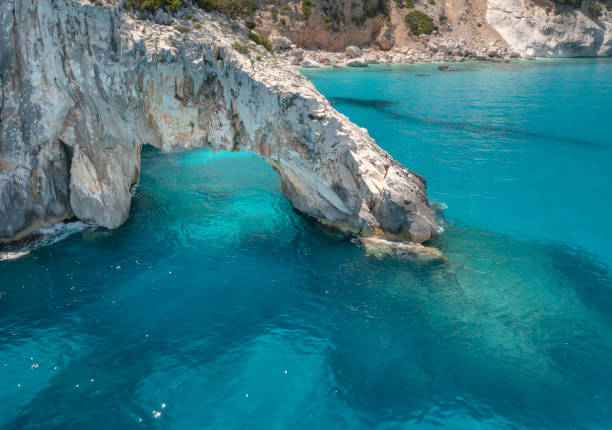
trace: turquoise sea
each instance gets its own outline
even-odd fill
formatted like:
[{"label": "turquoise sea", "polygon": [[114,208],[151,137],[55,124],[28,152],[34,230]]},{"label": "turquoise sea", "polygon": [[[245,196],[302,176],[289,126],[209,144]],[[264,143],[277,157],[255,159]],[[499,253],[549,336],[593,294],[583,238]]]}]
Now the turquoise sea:
[{"label": "turquoise sea", "polygon": [[460,64],[443,73],[434,65],[374,66],[365,70],[325,69],[303,71],[340,111],[365,128],[395,158],[427,178],[430,200],[440,207],[444,233],[434,243],[444,254],[444,260],[426,262],[408,255],[369,253],[358,241],[326,231],[315,222],[294,212],[281,193],[279,180],[269,165],[254,155],[200,151],[165,155],[149,147],[143,150],[142,178],[134,196],[130,220],[114,232],[73,223],[46,229],[33,242],[0,249],[0,429],[113,429],[136,428],[301,429],[611,429],[612,421],[612,61],[579,59],[491,64]]}]

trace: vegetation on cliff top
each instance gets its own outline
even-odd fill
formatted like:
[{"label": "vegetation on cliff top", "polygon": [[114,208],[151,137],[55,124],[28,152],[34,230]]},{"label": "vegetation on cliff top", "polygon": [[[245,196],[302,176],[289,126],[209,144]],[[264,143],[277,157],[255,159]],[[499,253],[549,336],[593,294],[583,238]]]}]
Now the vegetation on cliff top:
[{"label": "vegetation on cliff top", "polygon": [[[308,19],[315,10],[323,14],[326,23],[325,28],[329,31],[338,31],[342,23],[347,23],[351,21],[356,25],[363,25],[368,18],[373,18],[380,15],[388,16],[390,0],[364,0],[352,2],[350,16],[346,16],[343,2],[336,0],[303,0],[299,3],[295,0],[280,8],[281,0],[271,2],[258,0],[193,0],[199,7],[207,11],[216,11],[232,17],[239,17],[247,19],[247,27],[251,30],[255,28],[255,23],[249,20],[257,10],[269,10],[275,22],[279,22],[279,12],[286,16],[292,22],[298,18],[298,7],[301,3],[302,19]],[[160,9],[175,12],[183,6],[187,4],[187,0],[126,0],[126,7],[133,10],[146,11],[153,13]],[[405,20],[414,35],[431,34],[436,27],[432,18],[420,11],[414,10],[405,15]],[[263,40],[259,35],[251,33],[255,36],[248,35],[252,40],[261,45],[271,52],[271,45],[267,40]],[[400,8],[414,9],[415,5],[414,0],[395,0]],[[580,2],[584,0],[553,0],[557,2]],[[283,16],[280,20],[283,25],[287,25],[287,20]],[[612,2],[612,0],[598,0],[601,1]],[[427,0],[434,5],[434,0]]]},{"label": "vegetation on cliff top", "polygon": [[[195,0],[196,4],[201,8],[207,11],[217,11],[227,15],[235,17],[251,15],[255,10],[254,0]],[[184,4],[184,0],[127,0],[126,5],[128,9],[153,12],[159,9],[167,8],[170,12],[175,12]]]},{"label": "vegetation on cliff top", "polygon": [[254,0],[195,0],[198,6],[207,11],[217,11],[233,17],[246,16],[251,15],[255,10]]},{"label": "vegetation on cliff top", "polygon": [[409,25],[411,32],[415,35],[427,34],[431,34],[436,28],[433,19],[421,11],[416,10],[408,13],[405,17],[405,22]]},{"label": "vegetation on cliff top", "polygon": [[268,52],[273,53],[274,51],[272,46],[268,39],[255,33],[251,32],[250,31],[248,37],[257,44],[263,46]]},{"label": "vegetation on cliff top", "polygon": [[233,49],[243,54],[248,54],[249,52],[249,48],[247,44],[243,43],[236,42],[232,44]]},{"label": "vegetation on cliff top", "polygon": [[312,8],[313,5],[312,0],[302,0],[302,11],[304,14],[307,19],[310,16]]},{"label": "vegetation on cliff top", "polygon": [[130,9],[143,11],[145,10],[153,12],[161,8],[166,7],[171,11],[177,11],[182,5],[182,0],[126,0],[126,6]]}]

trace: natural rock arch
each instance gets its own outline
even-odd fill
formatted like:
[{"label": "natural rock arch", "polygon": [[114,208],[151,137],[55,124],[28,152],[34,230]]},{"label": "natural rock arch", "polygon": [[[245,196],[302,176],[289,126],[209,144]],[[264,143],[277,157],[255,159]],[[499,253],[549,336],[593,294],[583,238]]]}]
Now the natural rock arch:
[{"label": "natural rock arch", "polygon": [[200,11],[194,11],[203,26],[185,36],[171,27],[136,20],[112,7],[93,6],[76,1],[26,0],[0,0],[0,41],[2,100],[0,131],[0,239],[18,238],[32,229],[73,215],[82,220],[114,229],[128,218],[132,187],[138,182],[141,146],[147,142],[165,151],[203,147],[219,150],[256,152],[270,163],[280,175],[283,192],[296,209],[343,230],[422,242],[436,235],[438,231],[428,205],[423,178],[399,165],[362,129],[334,110],[303,75],[269,56],[259,60],[232,49],[229,26]]}]

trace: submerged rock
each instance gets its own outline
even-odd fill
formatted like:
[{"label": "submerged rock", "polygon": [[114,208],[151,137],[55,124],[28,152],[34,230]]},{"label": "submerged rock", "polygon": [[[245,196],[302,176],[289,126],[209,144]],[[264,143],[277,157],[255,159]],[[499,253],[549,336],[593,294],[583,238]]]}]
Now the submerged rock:
[{"label": "submerged rock", "polygon": [[384,239],[369,237],[359,239],[364,247],[367,254],[378,258],[382,258],[386,256],[406,256],[414,258],[419,261],[423,262],[438,261],[445,261],[445,257],[439,249],[432,246],[425,246],[421,244],[409,242],[389,241]]},{"label": "submerged rock", "polygon": [[110,228],[119,227],[128,217],[132,191],[139,179],[141,146],[148,143],[165,151],[196,148],[231,151],[250,151],[264,157],[280,175],[283,193],[296,209],[340,230],[421,242],[437,235],[438,229],[428,205],[424,179],[401,165],[377,145],[367,132],[336,111],[303,75],[271,55],[255,57],[245,29],[232,30],[230,22],[195,8],[189,12],[201,25],[186,34],[176,31],[174,27],[136,19],[113,5],[97,6],[85,1],[39,0],[0,0],[0,83],[2,99],[0,131],[0,240],[13,240],[41,226],[74,216],[84,221]]}]

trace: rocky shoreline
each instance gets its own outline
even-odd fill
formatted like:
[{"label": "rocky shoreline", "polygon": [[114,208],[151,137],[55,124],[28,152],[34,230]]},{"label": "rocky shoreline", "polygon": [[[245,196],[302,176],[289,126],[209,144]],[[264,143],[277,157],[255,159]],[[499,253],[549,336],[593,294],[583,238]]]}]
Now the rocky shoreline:
[{"label": "rocky shoreline", "polygon": [[463,44],[452,42],[445,44],[431,42],[431,49],[427,51],[421,51],[405,48],[395,51],[384,51],[372,48],[362,50],[357,47],[350,46],[343,52],[330,52],[322,50],[307,50],[294,47],[287,50],[279,49],[277,55],[280,60],[291,65],[308,68],[314,68],[326,66],[331,66],[339,68],[346,67],[366,67],[373,64],[441,63],[448,62],[482,61],[493,62],[505,62],[518,59],[531,60],[536,57],[529,55],[521,55],[515,52],[510,52],[504,47],[492,46],[488,49],[483,49],[475,51]]}]

